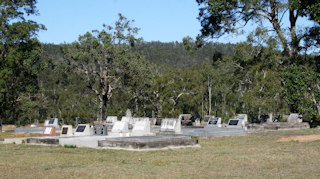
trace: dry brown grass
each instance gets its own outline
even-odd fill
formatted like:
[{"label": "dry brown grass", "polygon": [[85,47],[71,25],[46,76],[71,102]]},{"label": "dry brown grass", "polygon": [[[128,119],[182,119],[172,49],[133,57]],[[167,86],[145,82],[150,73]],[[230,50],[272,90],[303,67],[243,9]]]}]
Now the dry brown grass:
[{"label": "dry brown grass", "polygon": [[320,178],[320,141],[312,141],[303,143],[294,141],[288,142],[277,142],[278,139],[284,136],[298,134],[303,135],[316,134],[320,134],[318,130],[311,129],[307,130],[274,132],[244,136],[209,138],[200,138],[199,141],[201,148],[195,148],[175,149],[156,151],[147,151],[139,152],[133,151],[80,148],[71,148],[25,145],[4,144],[0,145],[0,178]]},{"label": "dry brown grass", "polygon": [[292,141],[307,142],[318,140],[320,140],[320,135],[308,135],[306,136],[298,136],[284,137],[279,139],[278,142],[285,142]]}]

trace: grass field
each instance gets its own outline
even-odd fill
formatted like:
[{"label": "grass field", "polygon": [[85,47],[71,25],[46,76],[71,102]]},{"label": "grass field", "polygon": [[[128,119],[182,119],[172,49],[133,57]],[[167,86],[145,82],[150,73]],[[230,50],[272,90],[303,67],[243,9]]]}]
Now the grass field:
[{"label": "grass field", "polygon": [[309,129],[305,130],[284,131],[253,134],[246,136],[223,137],[213,138],[199,138],[200,148],[189,148],[154,151],[143,151],[139,152],[133,151],[99,149],[58,147],[8,144],[0,144],[0,178],[320,178],[320,140],[308,142],[299,142],[295,141],[287,142],[276,142],[282,137],[298,135],[320,134],[319,129]]}]

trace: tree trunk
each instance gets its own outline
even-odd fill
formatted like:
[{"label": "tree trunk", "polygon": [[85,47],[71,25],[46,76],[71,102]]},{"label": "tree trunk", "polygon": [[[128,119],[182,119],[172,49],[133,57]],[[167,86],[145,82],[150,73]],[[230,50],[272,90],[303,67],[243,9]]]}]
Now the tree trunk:
[{"label": "tree trunk", "polygon": [[102,99],[102,104],[101,108],[102,106],[101,111],[101,119],[99,120],[103,121],[106,120],[107,114],[107,103],[108,99],[107,94],[104,94],[102,98],[103,100]]},{"label": "tree trunk", "polygon": [[209,101],[208,99],[209,103],[209,108],[208,112],[210,116],[211,114],[211,107],[212,109],[211,105],[212,101],[211,102],[212,94],[212,83],[210,79],[209,80],[209,75],[208,78],[208,87]]}]

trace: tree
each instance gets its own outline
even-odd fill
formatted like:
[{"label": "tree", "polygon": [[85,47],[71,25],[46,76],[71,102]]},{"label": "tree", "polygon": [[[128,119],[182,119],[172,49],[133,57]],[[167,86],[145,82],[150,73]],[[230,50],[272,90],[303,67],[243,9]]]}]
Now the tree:
[{"label": "tree", "polygon": [[[14,122],[13,120],[17,118],[19,113],[16,112],[18,106],[23,99],[22,93],[34,93],[37,89],[37,73],[38,69],[36,67],[39,63],[41,51],[41,46],[36,37],[36,33],[41,29],[45,29],[43,25],[38,24],[31,20],[27,20],[24,16],[37,15],[36,5],[36,0],[2,0],[0,3],[1,10],[0,21],[0,93],[0,120],[5,117],[5,123]],[[30,97],[32,95],[25,95]]]},{"label": "tree", "polygon": [[130,61],[141,57],[132,52],[130,49],[138,40],[135,36],[139,29],[131,26],[132,21],[128,21],[125,17],[119,14],[119,20],[115,23],[115,27],[103,25],[106,29],[99,31],[95,30],[91,33],[89,32],[79,37],[78,42],[74,42],[71,48],[66,45],[65,52],[66,57],[79,73],[85,76],[85,79],[87,83],[87,87],[96,95],[99,101],[99,108],[101,112],[101,119],[104,120],[107,114],[107,103],[112,96],[115,89],[119,88],[122,84],[123,80],[126,76],[123,69]]},{"label": "tree", "polygon": [[[275,0],[249,1],[243,0],[196,0],[201,7],[200,8],[199,18],[202,27],[201,32],[201,37],[218,37],[227,33],[234,33],[245,26],[250,22],[257,22],[261,28],[266,21],[270,23],[270,31],[274,32],[282,44],[283,54],[286,56],[290,57],[290,64],[296,62],[298,58],[298,53],[304,48],[301,43],[308,35],[308,30],[306,26],[302,30],[307,33],[299,33],[297,27],[298,18],[308,16],[313,22],[319,22],[319,11],[320,3],[317,1],[308,1],[308,3],[304,3],[299,0],[285,0],[287,1]],[[289,32],[286,31],[286,26],[283,25],[283,20],[288,12]],[[269,28],[267,25],[265,28]]]}]

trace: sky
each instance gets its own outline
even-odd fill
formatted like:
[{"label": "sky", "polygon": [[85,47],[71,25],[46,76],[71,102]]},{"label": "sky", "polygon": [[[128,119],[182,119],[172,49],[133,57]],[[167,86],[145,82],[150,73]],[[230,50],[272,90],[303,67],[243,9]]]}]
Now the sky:
[{"label": "sky", "polygon": [[[181,42],[183,37],[189,36],[195,38],[200,32],[201,26],[197,18],[199,11],[199,7],[195,0],[38,0],[37,7],[39,15],[31,18],[35,21],[46,26],[47,30],[38,33],[39,40],[44,43],[70,43],[76,41],[80,35],[92,30],[101,30],[103,24],[112,25],[118,18],[118,13],[120,13],[130,20],[135,20],[134,26],[140,28],[138,36],[143,38],[147,42],[153,41],[170,42],[176,41]],[[220,42],[228,42],[235,43],[245,39],[242,37],[235,37],[231,35],[213,41]]]},{"label": "sky", "polygon": [[[38,37],[41,42],[58,44],[63,43],[69,43],[77,41],[78,37],[93,30],[102,30],[102,24],[113,25],[118,19],[118,14],[120,13],[130,20],[135,20],[134,27],[140,28],[138,36],[143,38],[143,40],[148,42],[152,41],[171,42],[176,41],[181,42],[184,37],[189,36],[195,39],[200,32],[201,27],[198,19],[199,7],[196,0],[38,0],[37,7],[40,15],[29,17],[33,20],[46,26],[47,30],[38,33]],[[228,43],[237,43],[246,40],[246,36],[258,26],[250,22],[243,30],[245,33],[241,35],[232,34],[223,36],[218,39],[211,39],[213,42]],[[300,24],[306,24],[306,20],[301,19]],[[270,25],[270,23],[266,23],[266,26]],[[283,18],[288,20],[288,17]]]}]

